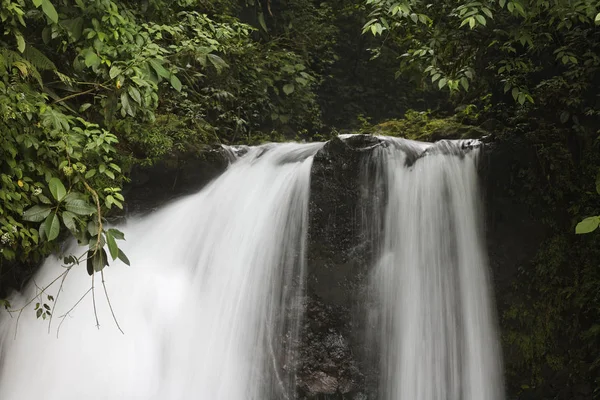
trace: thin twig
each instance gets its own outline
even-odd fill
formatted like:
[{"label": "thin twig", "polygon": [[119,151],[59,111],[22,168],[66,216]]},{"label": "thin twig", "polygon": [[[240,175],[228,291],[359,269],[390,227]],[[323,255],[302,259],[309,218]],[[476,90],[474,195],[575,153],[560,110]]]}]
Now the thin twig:
[{"label": "thin twig", "polygon": [[94,314],[96,322],[96,326],[98,330],[99,328],[99,323],[96,305],[95,296],[94,286],[95,274],[92,274],[92,287],[91,287],[93,303]]},{"label": "thin twig", "polygon": [[[17,310],[6,310],[10,313],[18,311],[18,315],[15,327],[15,339],[16,339],[18,328],[19,323],[21,315],[27,306],[28,306],[40,295],[36,294],[35,296],[19,309]],[[48,289],[52,284],[53,284],[61,278],[67,271],[65,271],[42,289],[44,290]]]},{"label": "thin twig", "polygon": [[116,325],[121,333],[124,334],[124,332],[121,328],[116,317],[112,307],[105,283],[103,272],[104,271],[101,271],[102,283],[107,301],[108,304],[110,309],[111,313]]},{"label": "thin twig", "polygon": [[92,292],[92,288],[89,288],[84,294],[75,304],[72,308],[67,311],[66,313],[59,317],[61,320],[61,321],[57,329],[57,337],[58,339],[59,332],[62,325],[65,320],[66,316],[68,316],[75,308],[87,295],[91,290]]},{"label": "thin twig", "polygon": [[57,302],[62,291],[63,285],[66,278],[72,267],[73,266],[69,266],[65,272],[63,273],[63,277],[61,281],[59,289],[53,302],[53,305],[52,310],[50,314],[50,318],[48,322],[48,333],[50,333],[51,327],[51,325],[53,318]]},{"label": "thin twig", "polygon": [[63,102],[72,98],[87,94],[91,93],[97,89],[98,88],[94,87],[85,91],[72,94],[56,100],[52,103],[55,104],[61,102]]}]

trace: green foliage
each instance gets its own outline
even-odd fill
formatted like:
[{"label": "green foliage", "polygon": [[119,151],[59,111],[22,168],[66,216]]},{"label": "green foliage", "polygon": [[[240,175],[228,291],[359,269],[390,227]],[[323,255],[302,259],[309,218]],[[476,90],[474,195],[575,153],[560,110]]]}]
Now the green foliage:
[{"label": "green foliage", "polygon": [[[593,217],[588,217],[583,220],[576,225],[575,232],[578,234],[584,234],[592,232],[596,230],[600,224],[600,216],[591,216]],[[598,195],[600,195],[600,172],[597,173],[595,184],[595,188]]]},{"label": "green foliage", "polygon": [[367,126],[362,129],[362,133],[366,133],[407,138],[407,139],[423,141],[435,141],[443,138],[448,139],[470,139],[481,138],[489,133],[479,127],[463,124],[459,119],[459,115],[446,118],[434,118],[431,111],[423,112],[419,112],[412,110],[408,110],[403,119],[395,119],[382,122],[373,126]]},{"label": "green foliage", "polygon": [[[0,122],[3,134],[0,138],[0,177],[2,181],[0,215],[0,269],[17,264],[31,265],[58,248],[57,242],[71,235],[88,248],[87,261],[88,272],[100,271],[112,259],[126,259],[116,244],[115,236],[105,229],[106,219],[114,209],[123,209],[125,200],[120,191],[132,163],[148,164],[195,153],[205,144],[255,142],[268,138],[283,140],[284,136],[270,132],[286,132],[287,138],[304,129],[314,132],[322,128],[315,90],[320,78],[309,67],[310,57],[300,51],[308,44],[321,44],[316,33],[302,45],[292,40],[295,30],[270,29],[270,35],[281,35],[268,42],[256,41],[257,28],[241,22],[232,14],[240,10],[238,5],[226,1],[209,4],[194,0],[129,2],[104,0],[84,2],[80,0],[4,0],[0,12],[3,28],[0,34]],[[305,18],[303,32],[307,33],[324,19]],[[289,19],[292,15],[281,12],[281,20]],[[75,264],[83,259],[75,258],[68,260]],[[305,3],[294,3],[298,11]]]},{"label": "green foliage", "polygon": [[[393,36],[406,50],[403,56],[402,69],[416,68],[425,74],[437,88],[468,92],[474,83],[479,88],[483,85],[491,89],[500,86],[519,104],[534,103],[535,91],[559,77],[570,83],[590,78],[598,66],[597,48],[598,44],[594,21],[600,10],[598,4],[589,0],[545,2],[535,0],[527,1],[476,1],[442,2],[433,7],[423,2],[410,0],[368,0],[372,18],[365,24],[363,31],[378,35],[389,30]],[[541,71],[552,71],[550,78]]]},{"label": "green foliage", "polygon": [[600,224],[600,216],[592,216],[594,217],[590,217],[586,218],[576,225],[576,233],[579,234],[583,234],[592,232],[597,229]]}]

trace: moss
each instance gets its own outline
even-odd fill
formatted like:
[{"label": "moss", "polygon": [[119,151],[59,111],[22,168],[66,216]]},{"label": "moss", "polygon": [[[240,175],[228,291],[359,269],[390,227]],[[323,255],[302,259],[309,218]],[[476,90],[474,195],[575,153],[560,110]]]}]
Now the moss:
[{"label": "moss", "polygon": [[432,118],[429,112],[422,112],[408,111],[403,119],[394,119],[383,122],[376,125],[363,128],[361,133],[398,137],[407,138],[407,139],[432,142],[443,139],[474,139],[481,138],[489,134],[487,131],[476,126],[466,125],[458,121],[456,117],[442,118]]}]

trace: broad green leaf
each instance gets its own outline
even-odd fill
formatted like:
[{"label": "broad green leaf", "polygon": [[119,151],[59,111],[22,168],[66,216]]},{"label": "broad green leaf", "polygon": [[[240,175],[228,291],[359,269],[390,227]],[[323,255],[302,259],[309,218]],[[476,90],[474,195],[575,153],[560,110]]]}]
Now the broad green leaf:
[{"label": "broad green leaf", "polygon": [[41,6],[44,13],[53,23],[58,23],[58,14],[55,8],[50,1],[51,0],[42,0]]},{"label": "broad green leaf", "polygon": [[97,55],[93,50],[91,50],[86,53],[85,58],[85,64],[87,67],[96,66],[100,64],[100,59]]},{"label": "broad green leaf", "polygon": [[129,116],[134,116],[135,114],[133,110],[129,101],[129,97],[127,93],[123,92],[122,94],[121,92],[121,103],[122,107],[126,114],[131,115]]},{"label": "broad green leaf", "polygon": [[261,11],[258,15],[258,21],[262,29],[266,32],[268,32],[268,31],[265,20],[264,15]]},{"label": "broad green leaf", "polygon": [[584,234],[592,232],[597,229],[600,223],[600,216],[592,216],[594,217],[589,217],[578,223],[576,227],[576,234]]},{"label": "broad green leaf", "polygon": [[293,84],[287,84],[283,86],[283,90],[286,95],[289,95],[294,92],[295,88]]},{"label": "broad green leaf", "polygon": [[42,4],[43,0],[33,0],[33,3],[36,8],[37,8]]},{"label": "broad green leaf", "polygon": [[54,199],[60,202],[65,196],[66,194],[66,190],[60,179],[56,178],[51,178],[48,184],[49,188],[49,189]]},{"label": "broad green leaf", "polygon": [[220,73],[223,69],[228,67],[228,65],[222,58],[215,54],[208,54],[207,57],[210,62],[214,66],[218,73]]},{"label": "broad green leaf", "polygon": [[432,83],[439,79],[441,75],[442,74],[437,73],[433,75],[431,79]]},{"label": "broad green leaf", "polygon": [[17,33],[16,31],[15,36],[17,43],[17,47],[18,51],[22,53],[25,51],[26,45],[24,38],[18,31]]},{"label": "broad green leaf", "polygon": [[480,24],[484,26],[486,25],[486,21],[485,17],[484,17],[481,15],[476,15],[475,17]]},{"label": "broad green leaf", "polygon": [[64,197],[63,201],[67,202],[68,203],[73,201],[74,200],[85,200],[85,196],[82,193],[71,191]]},{"label": "broad green leaf", "polygon": [[118,255],[119,260],[120,260],[127,265],[130,266],[130,262],[125,253],[120,249],[119,248]]},{"label": "broad green leaf", "polygon": [[469,90],[469,82],[467,78],[466,77],[462,77],[464,78],[461,78],[460,82],[466,92],[467,91]]},{"label": "broad green leaf", "polygon": [[61,20],[61,25],[65,27],[74,40],[79,40],[81,37],[83,29],[83,25],[84,21],[82,17],[77,17],[72,19]]},{"label": "broad green leaf", "polygon": [[113,163],[110,163],[109,166],[116,171],[120,173],[121,172],[121,168],[117,165]]},{"label": "broad green leaf", "polygon": [[75,200],[67,201],[65,205],[66,210],[78,215],[90,215],[97,211],[96,208],[90,205],[84,200],[75,199]]},{"label": "broad green leaf", "polygon": [[519,93],[519,89],[515,87],[515,88],[512,89],[511,93],[514,100],[516,101],[518,97]]},{"label": "broad green leaf", "polygon": [[94,237],[95,237],[98,235],[99,231],[99,225],[96,219],[93,219],[89,221],[87,225],[87,229],[90,235]]},{"label": "broad green leaf", "polygon": [[81,105],[79,109],[79,112],[83,112],[87,110],[92,104],[90,103],[85,103]]},{"label": "broad green leaf", "polygon": [[598,13],[595,18],[595,22],[596,24],[600,24],[600,13]]},{"label": "broad green leaf", "polygon": [[116,66],[113,65],[110,69],[109,72],[109,76],[112,80],[113,79],[118,76],[122,72],[120,68]]},{"label": "broad green leaf", "polygon": [[129,86],[128,88],[128,92],[132,99],[136,102],[141,105],[141,95],[139,91],[136,87],[132,86]]},{"label": "broad green leaf", "polygon": [[94,272],[93,261],[94,252],[91,250],[87,252],[86,267],[88,273],[90,276],[93,275]]},{"label": "broad green leaf", "polygon": [[125,237],[123,233],[119,230],[114,228],[107,229],[109,234],[118,240],[125,240]]},{"label": "broad green leaf", "polygon": [[111,256],[113,260],[117,259],[119,251],[115,238],[111,235],[110,231],[106,233],[106,240],[109,250]]},{"label": "broad green leaf", "polygon": [[519,2],[515,1],[513,2],[514,6],[520,14],[524,17],[526,16],[526,14],[523,7]]},{"label": "broad green leaf", "polygon": [[50,199],[44,195],[42,194],[41,194],[37,196],[40,201],[45,204],[50,204],[52,203]]},{"label": "broad green leaf", "polygon": [[471,29],[474,29],[476,25],[476,21],[475,21],[474,17],[470,17],[469,20],[469,25]]},{"label": "broad green leaf", "polygon": [[41,240],[45,240],[47,236],[46,234],[45,221],[45,220],[40,224],[39,229],[39,239]]},{"label": "broad green leaf", "polygon": [[77,231],[76,219],[76,215],[68,211],[63,211],[62,214],[62,219],[64,224],[69,230],[73,232]]},{"label": "broad green leaf", "polygon": [[182,84],[178,77],[175,75],[171,75],[170,82],[172,86],[176,91],[180,92],[182,89]]},{"label": "broad green leaf", "polygon": [[92,258],[93,271],[97,272],[101,271],[105,268],[104,267],[108,265],[107,255],[104,249],[99,249]]},{"label": "broad green leaf", "polygon": [[47,217],[44,223],[45,231],[48,241],[52,241],[58,237],[60,230],[60,222],[58,217],[55,212]]},{"label": "broad green leaf", "polygon": [[447,83],[447,79],[445,78],[443,78],[439,80],[438,85],[439,89],[443,89],[446,85]]},{"label": "broad green leaf", "polygon": [[151,66],[156,72],[159,77],[168,78],[169,78],[171,74],[170,73],[167,69],[166,70],[160,61],[156,59],[151,59],[147,62],[149,62]]},{"label": "broad green leaf", "polygon": [[23,213],[23,219],[27,221],[36,222],[40,222],[44,220],[51,212],[51,208],[48,206],[35,205],[27,210]]}]

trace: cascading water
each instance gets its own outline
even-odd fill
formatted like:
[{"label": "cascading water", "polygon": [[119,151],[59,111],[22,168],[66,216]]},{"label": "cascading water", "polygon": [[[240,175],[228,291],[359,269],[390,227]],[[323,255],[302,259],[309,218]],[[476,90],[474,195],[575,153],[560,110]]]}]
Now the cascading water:
[{"label": "cascading water", "polygon": [[480,227],[478,182],[476,165],[479,149],[464,150],[471,143],[442,141],[433,145],[400,139],[384,138],[384,145],[375,150],[366,170],[375,187],[385,187],[385,217],[380,221],[376,220],[373,231],[381,231],[379,255],[371,281],[379,311],[378,335],[381,369],[379,398],[387,400],[499,400],[503,398],[497,339],[487,274],[487,261]]},{"label": "cascading water", "polygon": [[[111,266],[106,275],[109,296],[125,335],[114,326],[100,282],[96,278],[95,301],[102,329],[95,328],[91,293],[74,310],[68,311],[90,287],[90,281],[84,267],[74,268],[66,280],[54,313],[53,330],[57,328],[61,315],[67,314],[57,337],[27,309],[19,321],[5,317],[0,321],[0,399],[5,400],[116,400],[147,399],[256,400],[294,398],[293,349],[298,329],[299,297],[303,282],[304,243],[306,234],[311,159],[322,144],[281,144],[252,148],[219,178],[199,193],[176,202],[156,213],[129,221],[123,229],[130,241],[122,246],[134,264]],[[62,272],[59,260],[49,258],[35,278],[38,286],[42,286]],[[36,286],[30,285],[21,296],[21,303],[37,294]],[[56,293],[58,282],[47,292]],[[78,250],[73,246],[66,252]]]},{"label": "cascading water", "polygon": [[[72,269],[56,304],[51,331],[28,308],[19,319],[3,315],[0,320],[0,399],[5,400],[179,400],[275,400],[296,398],[295,369],[304,276],[304,254],[307,229],[311,160],[322,144],[281,144],[249,148],[222,176],[201,191],[142,218],[132,218],[122,229],[130,240],[122,246],[134,264],[111,266],[106,275],[109,296],[125,335],[115,327],[98,275],[95,282],[95,298],[88,291],[91,283],[83,266]],[[479,150],[468,142],[423,143],[381,137],[382,144],[370,148],[365,177],[365,195],[376,198],[367,236],[378,248],[371,278],[376,314],[374,339],[379,351],[379,400],[503,400],[496,332],[488,284],[486,258],[480,226],[476,163]],[[17,306],[34,297],[42,286],[63,272],[58,259],[48,258],[32,284],[11,303]],[[94,299],[102,329],[95,329]],[[59,280],[46,293],[56,295]],[[73,244],[64,253],[77,252]]]}]

